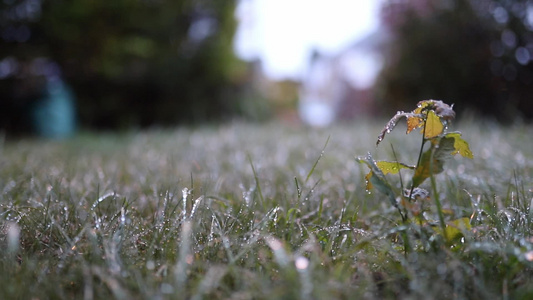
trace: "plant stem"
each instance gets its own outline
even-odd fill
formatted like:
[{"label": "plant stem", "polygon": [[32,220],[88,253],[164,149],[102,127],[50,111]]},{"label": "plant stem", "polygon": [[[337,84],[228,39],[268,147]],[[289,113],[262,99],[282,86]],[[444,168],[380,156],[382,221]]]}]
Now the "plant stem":
[{"label": "plant stem", "polygon": [[406,230],[401,232],[401,236],[404,242],[404,255],[407,256],[411,251],[410,241],[409,238],[408,233]]},{"label": "plant stem", "polygon": [[[403,214],[401,209],[398,205],[398,209],[402,218],[402,222],[403,220],[404,224],[406,220],[408,215],[408,212],[406,207],[404,207],[403,212]],[[401,196],[403,199],[404,184],[402,178],[401,168],[399,167],[398,166],[399,170],[398,169],[400,183],[401,191]],[[391,144],[392,151],[396,162],[397,163],[399,164],[399,161],[397,156],[393,145]]]},{"label": "plant stem", "polygon": [[446,230],[446,226],[443,213],[439,195],[437,188],[435,177],[433,173],[433,163],[434,147],[433,145],[431,150],[430,165],[430,179],[434,197],[440,224],[443,235],[446,241],[448,242],[448,238]]},{"label": "plant stem", "polygon": [[[401,168],[400,167],[398,171],[399,175],[399,177],[400,185],[403,192],[404,186],[402,178]],[[399,164],[399,161],[393,145],[391,144],[392,153],[393,153],[395,160],[395,162]]]},{"label": "plant stem", "polygon": [[[427,140],[425,137],[426,125],[426,120],[428,119],[424,119],[424,126],[422,134],[422,141],[418,156],[417,163],[415,168],[415,172],[416,174],[416,170],[419,168],[423,152],[424,147]],[[412,182],[411,185],[411,189],[410,189],[408,201],[411,202],[412,198],[412,194],[415,187],[414,184],[414,182]]]},{"label": "plant stem", "polygon": [[[437,210],[439,221],[445,240],[448,241],[446,230],[445,232],[446,225],[444,221],[444,216],[442,211],[442,207],[437,189],[436,182],[433,172],[433,158],[435,147],[432,143],[431,148],[430,165],[430,179]],[[415,171],[419,166],[421,161],[424,145],[429,140],[425,138],[427,117],[424,120],[424,126],[422,136],[422,141],[416,166]],[[414,188],[414,184],[412,184],[408,200],[411,201]]]}]

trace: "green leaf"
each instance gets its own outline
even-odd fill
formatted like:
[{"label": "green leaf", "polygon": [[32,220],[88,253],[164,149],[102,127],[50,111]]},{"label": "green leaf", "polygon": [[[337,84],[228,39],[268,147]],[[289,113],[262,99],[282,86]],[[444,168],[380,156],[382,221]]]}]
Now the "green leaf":
[{"label": "green leaf", "polygon": [[[431,164],[431,153],[432,149],[428,149],[428,150],[424,152],[420,161],[419,165],[415,168],[415,173],[412,180],[414,185],[412,186],[417,187],[433,174],[437,174],[443,171],[443,164],[438,161],[434,156],[433,160],[433,164]],[[431,171],[431,166],[433,168]]]},{"label": "green leaf", "polygon": [[366,157],[362,157],[356,158],[357,162],[365,164],[369,167],[371,171],[365,176],[367,183],[367,190],[368,192],[373,185],[376,189],[387,196],[392,205],[397,206],[395,195],[384,174],[373,159],[369,152]]},{"label": "green leaf", "polygon": [[[423,153],[419,165],[416,167],[414,176],[413,177],[413,183],[414,187],[417,187],[433,174],[437,174],[442,172],[444,170],[443,166],[446,160],[452,157],[452,151],[454,151],[454,139],[443,137],[438,142],[438,146],[432,145],[432,147]],[[431,152],[434,151],[433,156],[433,160],[431,163]]]},{"label": "green leaf", "polygon": [[454,139],[454,149],[452,153],[452,155],[454,155],[458,153],[464,157],[473,159],[473,154],[469,147],[469,144],[461,137],[461,133],[457,132],[451,132],[453,133],[449,133],[444,137]]},{"label": "green leaf", "polygon": [[452,158],[452,154],[455,149],[454,146],[454,141],[453,139],[444,137],[445,138],[441,138],[438,142],[438,147],[435,147],[434,159],[441,161],[443,163],[451,158]]}]

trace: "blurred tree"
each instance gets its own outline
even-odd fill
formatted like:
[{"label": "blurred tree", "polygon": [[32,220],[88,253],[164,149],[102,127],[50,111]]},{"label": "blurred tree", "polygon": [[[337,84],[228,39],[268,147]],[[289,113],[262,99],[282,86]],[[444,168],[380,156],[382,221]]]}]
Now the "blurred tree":
[{"label": "blurred tree", "polygon": [[[455,102],[457,110],[471,109],[480,113],[494,116],[501,120],[514,119],[518,116],[533,118],[533,104],[529,97],[533,92],[532,64],[529,55],[533,50],[531,42],[531,25],[525,16],[527,1],[521,1],[521,14],[516,6],[513,13],[509,12],[505,26],[498,19],[498,11],[504,4],[512,6],[518,1],[481,1],[459,0],[440,1],[432,0],[405,0],[386,3],[383,10],[383,19],[395,36],[387,55],[387,62],[378,82],[377,95],[379,101],[388,102],[389,114],[415,101],[433,98],[445,99],[450,102]],[[506,41],[508,35],[512,35],[513,43]],[[533,3],[528,9],[533,12]]]},{"label": "blurred tree", "polygon": [[[239,92],[246,80],[246,66],[233,55],[232,39],[236,24],[234,16],[235,0],[206,1],[198,0],[85,0],[70,1],[60,0],[5,0],[1,6],[2,14],[7,17],[0,24],[4,33],[12,28],[26,28],[30,36],[26,39],[6,39],[3,33],[0,43],[0,59],[12,58],[21,63],[39,57],[48,57],[59,65],[67,82],[71,85],[77,96],[79,116],[81,125],[99,128],[143,127],[153,125],[170,125],[182,123],[220,120],[240,112]],[[19,18],[19,11],[33,10],[32,18]],[[7,84],[2,84],[0,88],[6,89]]]}]

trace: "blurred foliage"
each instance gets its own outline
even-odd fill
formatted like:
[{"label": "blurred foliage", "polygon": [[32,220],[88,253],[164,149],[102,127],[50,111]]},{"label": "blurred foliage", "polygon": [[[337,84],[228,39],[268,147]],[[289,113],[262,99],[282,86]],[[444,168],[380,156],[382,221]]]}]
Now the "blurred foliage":
[{"label": "blurred foliage", "polygon": [[[20,65],[29,64],[37,58],[44,57],[58,64],[65,79],[72,87],[78,99],[77,104],[81,126],[96,128],[123,128],[222,120],[244,112],[251,105],[244,102],[241,92],[248,79],[246,65],[234,56],[232,42],[236,24],[234,16],[235,0],[206,1],[194,0],[81,0],[75,1],[53,0],[4,1],[0,4],[2,37],[0,41],[0,60],[10,59]],[[5,101],[13,111],[20,112],[25,105],[17,93],[25,88],[8,81],[24,81],[24,85],[28,85],[30,74],[13,74],[0,79],[0,92],[11,97]],[[26,30],[29,36],[11,35],[6,33]]]},{"label": "blurred foliage", "polygon": [[530,98],[533,93],[533,43],[532,20],[528,19],[528,11],[533,12],[533,4],[523,1],[482,1],[456,0],[444,1],[427,0],[423,1],[403,1],[403,8],[392,12],[397,16],[388,16],[388,24],[395,37],[387,53],[387,62],[378,82],[377,95],[378,101],[387,102],[388,114],[421,99],[448,99],[456,105],[455,109],[460,112],[467,110],[495,117],[502,121],[514,120],[518,117],[529,119],[533,118],[533,103]]}]

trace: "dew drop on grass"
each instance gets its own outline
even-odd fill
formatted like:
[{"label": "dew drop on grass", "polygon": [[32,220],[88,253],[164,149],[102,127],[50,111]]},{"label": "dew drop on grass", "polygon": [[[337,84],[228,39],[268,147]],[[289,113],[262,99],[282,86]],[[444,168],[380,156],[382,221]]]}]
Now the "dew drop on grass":
[{"label": "dew drop on grass", "polygon": [[[347,236],[348,235],[344,234],[343,238],[339,246],[339,248],[341,248],[347,240]],[[345,208],[342,209],[345,210]]]},{"label": "dew drop on grass", "polygon": [[125,224],[126,220],[124,207],[122,207],[121,210],[121,215],[120,220],[122,224]]},{"label": "dew drop on grass", "polygon": [[99,217],[97,217],[95,221],[95,227],[96,229],[100,229],[101,225],[101,218]]},{"label": "dew drop on grass", "polygon": [[193,206],[190,214],[190,218],[194,218],[193,217],[198,207],[199,203],[203,200],[203,196],[200,196],[200,197],[196,199]]},{"label": "dew drop on grass", "polygon": [[97,200],[92,206],[92,210],[94,210],[99,204],[105,200],[110,197],[114,198],[113,199],[118,196],[115,192],[110,192],[103,195],[99,198]]},{"label": "dew drop on grass", "polygon": [[211,243],[213,241],[214,237],[214,231],[215,221],[215,217],[213,214],[212,219],[210,230],[210,232],[208,236],[208,242]]},{"label": "dew drop on grass", "polygon": [[251,188],[247,190],[245,190],[244,186],[242,183],[238,186],[243,190],[242,192],[242,196],[245,202],[245,204],[247,207],[250,206],[251,202],[251,196],[254,190],[254,188]]},{"label": "dew drop on grass", "polygon": [[533,261],[533,251],[529,251],[524,254],[525,259],[529,261]]},{"label": "dew drop on grass", "polygon": [[187,188],[183,188],[182,191],[182,215],[186,217],[187,199],[188,195],[192,192]]},{"label": "dew drop on grass", "polygon": [[302,256],[300,256],[296,258],[295,263],[296,268],[300,271],[303,270],[307,269],[309,265],[309,260],[306,258]]},{"label": "dew drop on grass", "polygon": [[15,254],[19,249],[20,234],[21,230],[19,225],[17,223],[9,222],[7,228],[7,236],[8,252],[12,254]]}]

